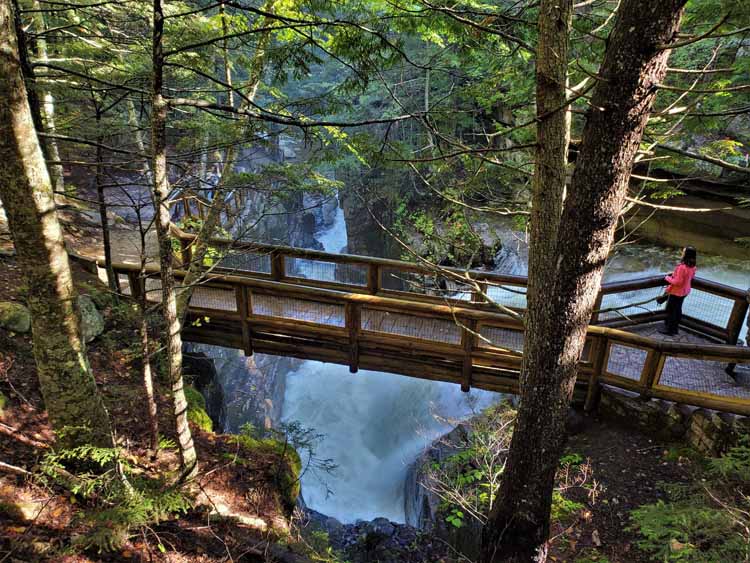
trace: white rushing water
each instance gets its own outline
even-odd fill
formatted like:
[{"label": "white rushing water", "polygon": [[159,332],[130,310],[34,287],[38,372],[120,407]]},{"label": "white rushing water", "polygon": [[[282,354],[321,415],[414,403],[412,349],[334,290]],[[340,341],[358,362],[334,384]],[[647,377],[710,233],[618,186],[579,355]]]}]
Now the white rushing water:
[{"label": "white rushing water", "polygon": [[[316,451],[316,458],[330,458],[339,467],[330,475],[310,470],[302,476],[302,494],[309,507],[345,522],[382,516],[398,522],[404,522],[404,485],[407,469],[425,447],[454,426],[456,421],[466,418],[488,406],[499,398],[497,394],[474,390],[465,394],[455,385],[363,370],[351,375],[346,366],[307,361],[287,377],[283,414],[283,422],[295,421],[324,435]],[[333,226],[315,235],[327,251],[338,253],[348,245],[343,210],[338,207]],[[327,495],[327,488],[334,494]]]}]

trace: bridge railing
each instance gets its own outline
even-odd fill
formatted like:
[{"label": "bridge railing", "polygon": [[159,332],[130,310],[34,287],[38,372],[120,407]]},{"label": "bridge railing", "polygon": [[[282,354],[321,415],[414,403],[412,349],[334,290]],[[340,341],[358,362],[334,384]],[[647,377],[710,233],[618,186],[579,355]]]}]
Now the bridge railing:
[{"label": "bridge railing", "polygon": [[[244,275],[309,286],[436,303],[446,303],[490,310],[499,306],[520,313],[526,308],[526,277],[427,265],[388,259],[341,254],[289,247],[245,242],[232,242],[218,239],[211,242],[221,255],[215,272]],[[693,283],[693,291],[684,304],[683,325],[719,342],[734,344],[738,341],[748,309],[746,293],[736,288],[696,277]],[[653,301],[665,290],[663,275],[603,284],[596,302],[592,323],[615,327],[620,327],[662,320],[666,314]],[[175,229],[182,248],[183,262],[189,262],[194,236]]]},{"label": "bridge railing", "polygon": [[[502,392],[518,392],[518,375],[523,357],[523,321],[513,314],[525,293],[525,278],[473,272],[461,283],[462,270],[439,273],[456,286],[441,286],[439,281],[416,283],[436,274],[423,266],[384,259],[332,254],[299,249],[244,243],[220,258],[219,266],[194,290],[185,331],[190,338],[208,343],[293,356],[345,364],[352,370],[371,369],[458,383],[465,390],[475,387]],[[579,381],[588,384],[588,406],[593,406],[600,384],[611,385],[653,397],[742,414],[750,414],[750,387],[734,383],[724,372],[728,364],[750,363],[750,349],[727,345],[668,342],[620,330],[625,325],[659,320],[663,313],[637,305],[664,290],[661,276],[603,285],[594,325],[589,328],[585,350],[579,366]],[[695,280],[698,302],[710,307],[711,315],[688,310],[688,328],[717,341],[735,342],[748,306],[743,291],[703,280]],[[119,264],[114,267],[136,291],[149,291],[158,301],[158,268],[150,265],[148,278],[140,281],[136,265]],[[510,311],[501,311],[486,301],[494,287],[511,293]],[[385,281],[389,275],[410,281],[395,288]],[[183,254],[189,256],[192,237],[182,236]],[[178,281],[185,273],[177,270]]]}]

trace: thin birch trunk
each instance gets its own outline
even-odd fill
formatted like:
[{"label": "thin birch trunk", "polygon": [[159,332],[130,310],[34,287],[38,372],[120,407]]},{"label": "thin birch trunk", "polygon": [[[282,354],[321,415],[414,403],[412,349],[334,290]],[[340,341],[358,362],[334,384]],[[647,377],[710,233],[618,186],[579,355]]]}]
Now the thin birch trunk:
[{"label": "thin birch trunk", "polygon": [[[138,118],[135,106],[132,99],[128,98],[127,102],[128,120],[129,125],[133,128],[136,145],[140,154],[145,155],[147,154],[147,148],[143,136],[139,119]],[[142,174],[145,179],[147,184],[151,187],[153,184],[153,178],[148,157],[143,159]]]},{"label": "thin birch trunk", "polygon": [[[108,209],[104,190],[103,173],[104,158],[103,157],[103,137],[101,133],[97,136],[96,157],[96,165],[95,180],[98,202],[102,233],[105,262],[105,267],[109,289],[116,294],[120,293],[119,281],[114,271],[113,264]],[[101,113],[97,108],[96,115],[97,131],[101,132]]]},{"label": "thin birch trunk", "polygon": [[[51,163],[48,168],[55,193],[64,193],[64,174],[59,149],[55,138],[46,138],[45,143],[47,150],[47,156]],[[47,26],[39,0],[32,0],[34,24],[37,32],[36,44],[39,58],[42,63],[48,63],[48,53],[46,37]],[[55,101],[51,91],[45,90],[42,97],[43,101],[40,107],[46,131],[52,135],[56,134],[55,113]]]},{"label": "thin birch trunk", "polygon": [[14,22],[14,9],[10,0],[0,0],[0,163],[0,197],[3,201],[24,279],[28,287],[28,303],[32,318],[33,350],[41,389],[50,420],[63,447],[91,443],[103,446],[112,446],[110,422],[87,359],[80,328],[80,314],[62,232],[55,210],[54,193],[36,131],[23,76],[18,43]]},{"label": "thin birch trunk", "polygon": [[[226,192],[225,184],[234,166],[238,152],[235,144],[228,147],[220,178],[209,211],[191,248],[191,255],[192,259],[187,269],[187,274],[183,282],[183,287],[178,296],[178,307],[179,317],[183,322],[194,285],[201,278],[204,259],[210,247],[209,242],[215,234],[221,219],[221,213],[225,206]],[[246,97],[239,105],[243,108],[247,108],[250,102],[255,101],[265,66],[265,53],[271,39],[271,31],[264,31],[258,40],[250,67],[248,83],[244,86],[247,90]],[[224,51],[225,74],[227,84],[232,85],[231,70],[229,66],[228,51],[225,42]],[[276,0],[269,0],[264,7],[264,11],[273,12]],[[263,16],[255,25],[259,28],[267,25],[267,19]],[[230,104],[235,103],[231,86],[228,90],[228,98]],[[222,5],[222,19],[224,34],[228,31]],[[246,124],[245,129],[250,126]]]},{"label": "thin birch trunk", "polygon": [[182,349],[181,324],[178,316],[175,283],[173,272],[173,255],[170,232],[171,218],[169,203],[169,188],[167,164],[166,128],[168,109],[168,105],[163,96],[163,69],[164,65],[163,50],[164,14],[161,0],[153,0],[153,54],[152,115],[152,169],[154,184],[153,191],[160,262],[162,290],[162,307],[166,332],[165,338],[167,358],[167,370],[171,386],[178,446],[181,460],[182,472],[180,480],[191,479],[197,475],[198,468],[197,457],[187,416],[187,408],[182,371]]}]

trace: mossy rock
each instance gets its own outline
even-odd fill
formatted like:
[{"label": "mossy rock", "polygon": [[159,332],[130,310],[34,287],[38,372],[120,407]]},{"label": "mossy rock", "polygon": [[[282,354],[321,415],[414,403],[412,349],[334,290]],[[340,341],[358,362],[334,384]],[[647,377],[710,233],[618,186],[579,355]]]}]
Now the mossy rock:
[{"label": "mossy rock", "polygon": [[91,283],[83,281],[77,284],[79,291],[82,295],[88,295],[92,300],[98,309],[103,310],[116,304],[117,300],[114,294],[110,292],[108,287],[97,283]]},{"label": "mossy rock", "polygon": [[276,476],[279,491],[282,496],[281,500],[286,510],[290,512],[294,509],[301,491],[301,480],[302,464],[299,454],[292,445],[272,438],[257,439],[246,435],[232,436],[241,445],[245,456],[250,458],[255,457],[276,456],[284,458],[284,465]]},{"label": "mossy rock", "polygon": [[87,344],[103,333],[104,329],[104,321],[103,317],[97,308],[93,299],[87,295],[79,295],[78,302],[81,315],[81,323],[83,338]]},{"label": "mossy rock", "polygon": [[213,423],[206,410],[206,403],[202,394],[193,387],[187,386],[184,389],[188,407],[187,412],[188,420],[205,432],[213,432]]},{"label": "mossy rock", "polygon": [[12,332],[19,333],[26,333],[30,331],[31,327],[31,316],[27,307],[20,303],[7,301],[4,301],[0,303],[0,327]]}]

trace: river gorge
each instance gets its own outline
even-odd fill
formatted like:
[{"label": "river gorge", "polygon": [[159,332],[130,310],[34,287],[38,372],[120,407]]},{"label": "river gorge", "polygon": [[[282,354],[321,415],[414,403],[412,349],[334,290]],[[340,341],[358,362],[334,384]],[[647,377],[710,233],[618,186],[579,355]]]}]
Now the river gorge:
[{"label": "river gorge", "polygon": [[[250,423],[257,428],[282,427],[295,422],[321,436],[314,447],[314,457],[331,461],[337,467],[331,472],[319,470],[313,460],[302,460],[309,467],[302,477],[302,496],[307,507],[346,523],[383,517],[395,522],[405,522],[406,490],[414,490],[406,482],[410,466],[433,441],[456,426],[458,422],[474,415],[502,397],[497,394],[476,390],[464,394],[454,385],[368,371],[351,374],[345,366],[259,355],[246,359],[240,351],[204,345],[192,345],[190,350],[201,352],[214,359],[223,405],[221,422],[225,431],[238,432],[243,424]],[[337,253],[353,246],[360,252],[367,244],[360,241],[350,244],[346,217],[356,217],[357,213],[343,208],[335,197],[320,201],[306,196],[303,207],[311,210],[303,221],[299,239],[284,241]],[[608,265],[606,279],[611,280],[631,279],[670,271],[678,259],[679,250],[647,244],[632,244],[621,246]],[[699,268],[702,277],[739,287],[748,287],[750,280],[750,266],[741,260],[716,256],[702,256]],[[526,269],[526,249],[520,235],[502,223],[491,230],[504,232],[509,240],[496,256],[496,272],[523,274]],[[377,256],[379,249],[367,249]]]}]

